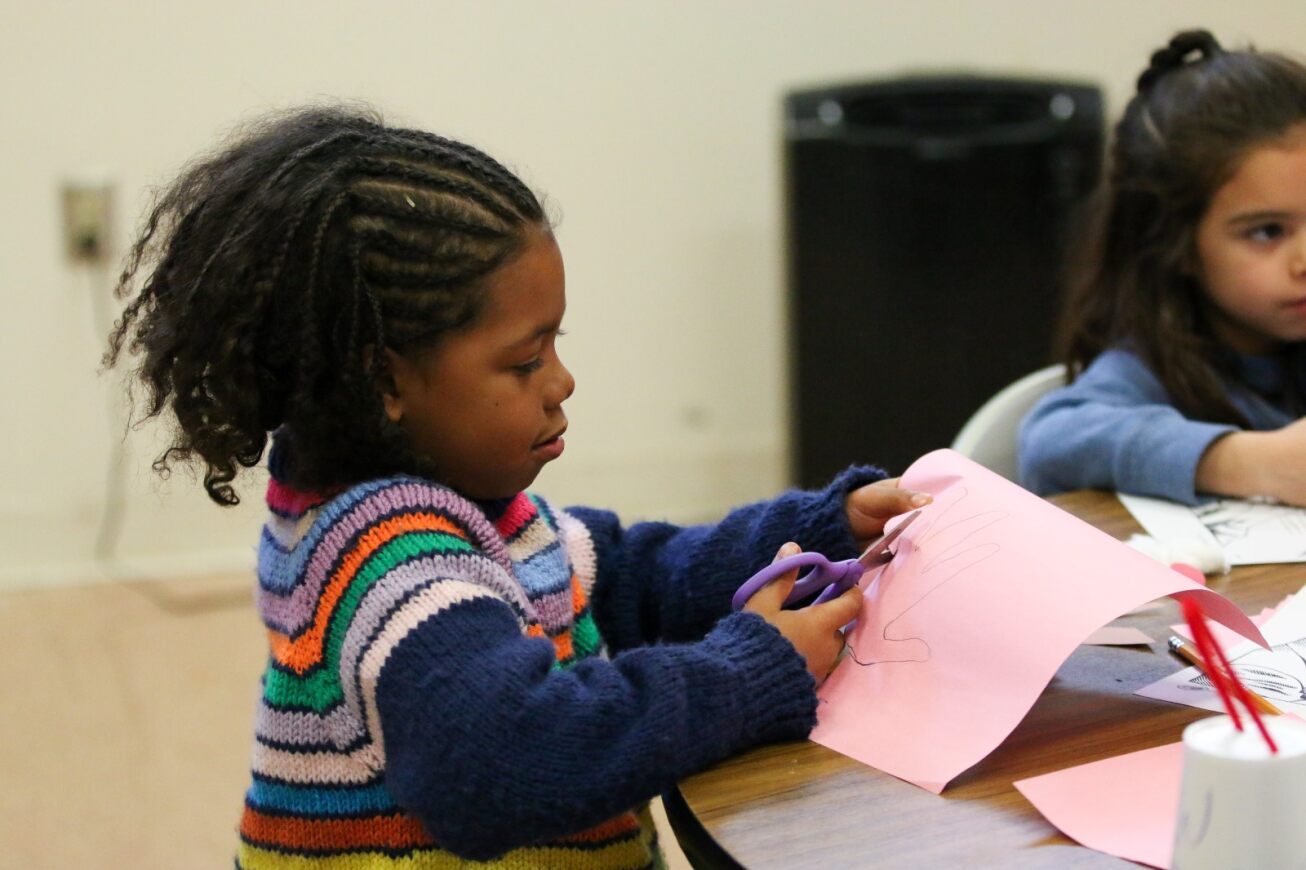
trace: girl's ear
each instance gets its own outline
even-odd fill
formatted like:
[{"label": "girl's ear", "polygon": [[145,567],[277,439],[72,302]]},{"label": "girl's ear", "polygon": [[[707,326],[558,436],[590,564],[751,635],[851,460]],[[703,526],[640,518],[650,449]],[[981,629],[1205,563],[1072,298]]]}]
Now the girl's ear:
[{"label": "girl's ear", "polygon": [[404,408],[403,391],[400,385],[403,380],[403,367],[408,363],[391,348],[386,347],[381,349],[375,379],[377,389],[382,399],[387,418],[396,425],[402,421]]}]

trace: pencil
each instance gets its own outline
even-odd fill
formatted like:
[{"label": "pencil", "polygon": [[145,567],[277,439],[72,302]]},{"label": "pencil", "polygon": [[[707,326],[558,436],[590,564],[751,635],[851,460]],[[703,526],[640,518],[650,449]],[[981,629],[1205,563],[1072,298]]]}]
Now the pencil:
[{"label": "pencil", "polygon": [[[1205,669],[1200,656],[1195,648],[1185,640],[1177,636],[1170,636],[1168,646],[1171,652],[1176,654],[1204,673]],[[1255,707],[1261,712],[1272,715],[1282,715],[1282,711],[1256,692],[1248,688],[1248,693]]]}]

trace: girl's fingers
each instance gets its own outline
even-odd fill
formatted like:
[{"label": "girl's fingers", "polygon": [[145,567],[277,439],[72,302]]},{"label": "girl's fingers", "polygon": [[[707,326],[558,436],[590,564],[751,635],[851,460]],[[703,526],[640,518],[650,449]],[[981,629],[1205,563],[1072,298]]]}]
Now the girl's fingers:
[{"label": "girl's fingers", "polygon": [[855,490],[847,497],[846,510],[849,522],[855,538],[863,540],[882,532],[886,521],[891,518],[929,504],[933,499],[929,494],[901,488],[897,485],[898,478],[866,485]]},{"label": "girl's fingers", "polygon": [[859,616],[863,603],[863,593],[859,587],[854,586],[832,600],[806,608],[813,618],[819,618],[820,630],[836,630],[851,622]]},{"label": "girl's fingers", "polygon": [[[775,613],[782,609],[785,600],[797,579],[798,570],[795,568],[774,580],[755,593],[746,603],[744,609],[764,614]],[[800,553],[801,549],[795,542],[788,542],[781,547],[772,562]]]}]

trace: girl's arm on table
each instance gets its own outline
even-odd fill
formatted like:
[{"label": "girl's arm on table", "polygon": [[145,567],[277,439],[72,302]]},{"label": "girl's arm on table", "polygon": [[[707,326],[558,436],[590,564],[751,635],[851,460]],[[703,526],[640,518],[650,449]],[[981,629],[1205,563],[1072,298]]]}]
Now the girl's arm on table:
[{"label": "girl's arm on table", "polygon": [[1306,418],[1274,431],[1235,431],[1217,439],[1203,455],[1196,472],[1197,485],[1200,490],[1243,498],[1265,495],[1288,504],[1306,506]]},{"label": "girl's arm on table", "polygon": [[1107,489],[1160,497],[1187,504],[1197,504],[1196,470],[1200,459],[1215,440],[1235,430],[1234,426],[1189,420],[1175,409],[1158,381],[1137,357],[1122,351],[1109,351],[1098,358],[1073,384],[1047,394],[1023,421],[1018,437],[1021,484],[1041,495],[1087,488]]}]

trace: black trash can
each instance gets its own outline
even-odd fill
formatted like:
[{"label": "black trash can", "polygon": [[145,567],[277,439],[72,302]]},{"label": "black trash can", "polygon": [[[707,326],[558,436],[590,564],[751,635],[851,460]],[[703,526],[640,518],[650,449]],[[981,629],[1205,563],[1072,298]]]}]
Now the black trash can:
[{"label": "black trash can", "polygon": [[819,486],[850,462],[871,462],[899,474],[915,457],[950,442],[973,411],[1001,387],[1050,361],[1050,338],[1060,300],[1065,245],[1078,208],[1097,180],[1102,162],[1104,131],[1100,90],[1081,83],[955,76],[914,77],[793,92],[785,100],[785,153],[792,474],[802,486]]}]

